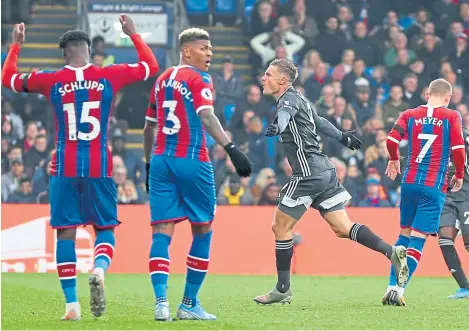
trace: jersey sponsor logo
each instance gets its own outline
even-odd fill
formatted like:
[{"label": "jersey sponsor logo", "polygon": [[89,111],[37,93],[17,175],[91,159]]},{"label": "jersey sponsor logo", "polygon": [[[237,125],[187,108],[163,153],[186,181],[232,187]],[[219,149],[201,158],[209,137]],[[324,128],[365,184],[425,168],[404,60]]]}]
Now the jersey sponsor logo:
[{"label": "jersey sponsor logo", "polygon": [[188,88],[187,88],[180,82],[176,80],[170,79],[168,81],[164,80],[159,83],[161,84],[156,85],[156,92],[160,92],[160,89],[168,88],[172,88],[176,91],[177,91],[186,99],[192,102],[193,102],[192,95]]},{"label": "jersey sponsor logo", "polygon": [[63,87],[59,88],[59,93],[63,96],[68,93],[71,93],[80,90],[97,90],[98,92],[104,90],[104,84],[95,81],[91,81],[85,80],[83,81],[78,81],[62,85],[64,86]]},{"label": "jersey sponsor logo", "polygon": [[212,100],[213,98],[212,94],[209,88],[203,88],[201,92],[201,96],[205,99],[208,100]]},{"label": "jersey sponsor logo", "polygon": [[416,126],[428,124],[435,125],[439,127],[442,125],[443,121],[437,118],[429,117],[423,117],[425,118],[420,118],[415,120],[415,124]]}]

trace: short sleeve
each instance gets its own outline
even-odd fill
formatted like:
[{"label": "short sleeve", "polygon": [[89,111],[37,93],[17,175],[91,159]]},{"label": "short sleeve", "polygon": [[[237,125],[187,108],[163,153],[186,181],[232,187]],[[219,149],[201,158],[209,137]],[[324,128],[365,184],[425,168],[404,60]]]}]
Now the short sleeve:
[{"label": "short sleeve", "polygon": [[207,73],[202,72],[201,74],[195,75],[193,80],[191,80],[190,85],[190,89],[192,93],[193,97],[194,108],[197,114],[202,110],[207,109],[214,109],[213,102],[213,84],[211,76]]},{"label": "short sleeve", "polygon": [[278,110],[278,112],[283,111],[288,112],[293,118],[299,110],[299,100],[297,96],[295,94],[287,92],[279,101]]},{"label": "short sleeve", "polygon": [[156,112],[157,108],[156,101],[156,92],[155,88],[157,83],[157,80],[154,84],[150,93],[149,103],[148,106],[145,119],[152,122],[157,122],[157,116]]}]

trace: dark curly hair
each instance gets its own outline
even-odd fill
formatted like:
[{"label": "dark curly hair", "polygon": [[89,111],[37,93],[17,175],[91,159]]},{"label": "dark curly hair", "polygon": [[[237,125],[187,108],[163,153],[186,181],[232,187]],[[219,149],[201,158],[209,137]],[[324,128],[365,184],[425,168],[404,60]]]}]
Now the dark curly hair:
[{"label": "dark curly hair", "polygon": [[59,47],[60,49],[64,49],[71,43],[77,44],[82,42],[86,42],[89,47],[91,46],[91,41],[87,33],[81,30],[71,30],[66,32],[60,37],[59,42]]}]

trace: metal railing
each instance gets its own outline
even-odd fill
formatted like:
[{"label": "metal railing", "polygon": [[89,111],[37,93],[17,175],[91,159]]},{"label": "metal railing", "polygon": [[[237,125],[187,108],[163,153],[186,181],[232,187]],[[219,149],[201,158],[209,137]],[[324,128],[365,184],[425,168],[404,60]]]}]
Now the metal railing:
[{"label": "metal railing", "polygon": [[88,1],[86,0],[77,0],[77,8],[76,6],[77,14],[77,29],[83,30],[89,34],[90,26],[88,16]]}]

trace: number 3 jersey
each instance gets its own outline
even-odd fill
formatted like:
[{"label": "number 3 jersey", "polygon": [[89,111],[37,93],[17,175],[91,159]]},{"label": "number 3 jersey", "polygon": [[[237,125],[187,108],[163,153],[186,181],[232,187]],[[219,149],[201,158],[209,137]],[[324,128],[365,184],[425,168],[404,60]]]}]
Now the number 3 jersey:
[{"label": "number 3 jersey", "polygon": [[210,162],[206,141],[205,130],[197,112],[206,109],[213,109],[213,87],[210,75],[187,65],[182,65],[169,68],[160,75],[154,85],[146,115],[146,120],[157,123],[156,141],[153,154],[183,158],[196,159],[203,162]]},{"label": "number 3 jersey", "polygon": [[402,182],[423,185],[435,188],[446,193],[448,183],[447,176],[451,153],[456,167],[456,172],[461,179],[464,175],[465,149],[462,131],[462,122],[460,114],[456,111],[443,107],[435,107],[421,106],[414,109],[409,109],[401,114],[388,136],[387,144],[391,159],[395,161],[398,157],[398,143],[407,133],[409,142],[407,166],[403,174]]},{"label": "number 3 jersey", "polygon": [[55,120],[56,132],[55,136],[56,150],[52,158],[50,175],[64,177],[97,178],[112,177],[112,157],[107,145],[108,135],[108,127],[114,95],[121,88],[131,83],[148,78],[150,71],[148,64],[144,61],[134,64],[124,64],[114,65],[103,68],[90,64],[80,68],[66,66],[56,71],[42,71],[29,74],[16,74],[11,77],[11,89],[16,92],[42,93],[51,103]]}]

